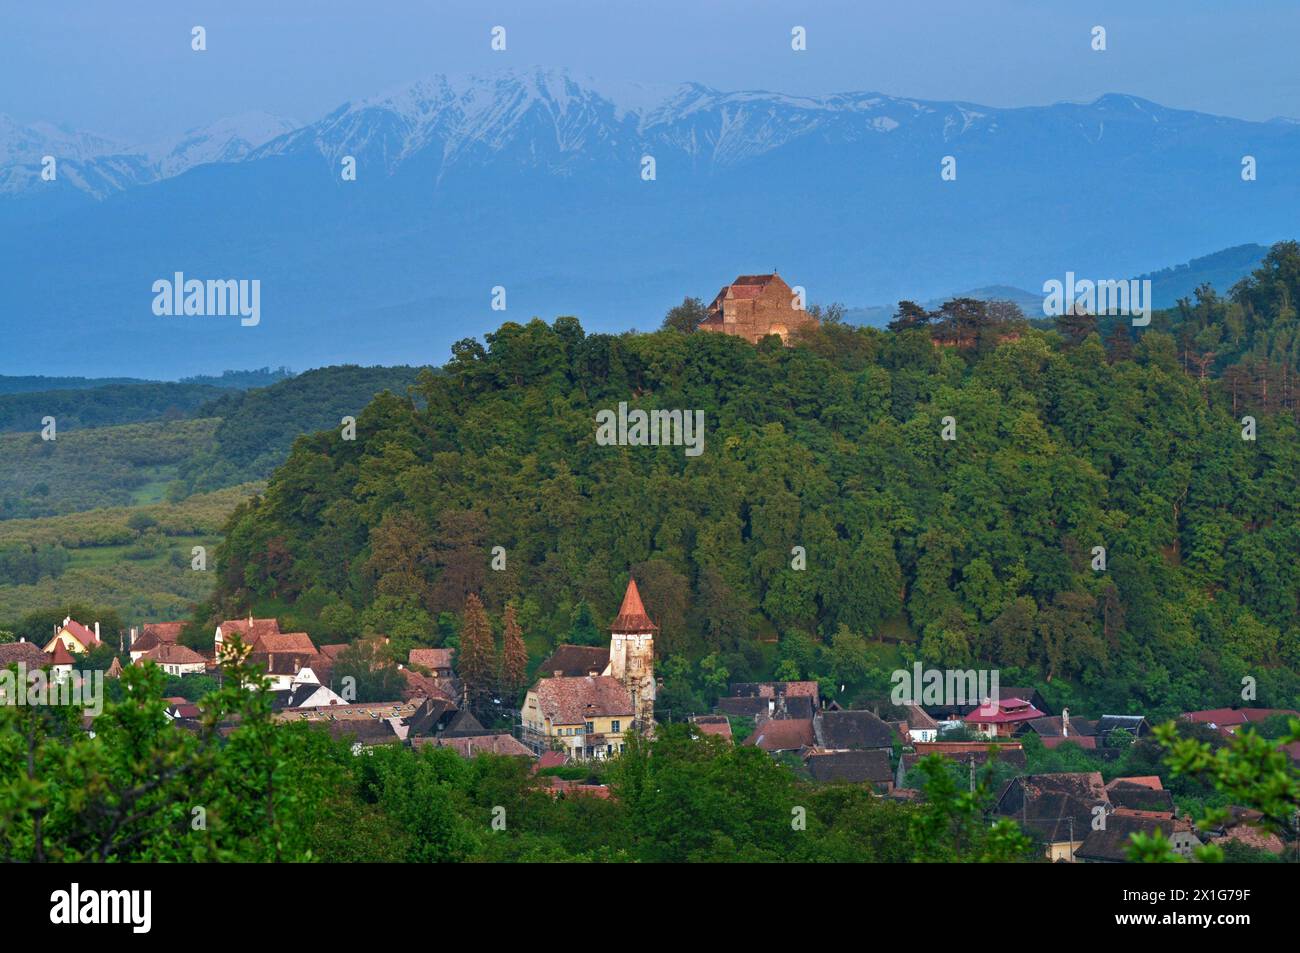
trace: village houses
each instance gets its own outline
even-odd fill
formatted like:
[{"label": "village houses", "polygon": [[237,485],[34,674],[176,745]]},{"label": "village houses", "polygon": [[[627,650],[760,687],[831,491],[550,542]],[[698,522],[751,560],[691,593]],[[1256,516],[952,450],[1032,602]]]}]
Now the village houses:
[{"label": "village houses", "polygon": [[[571,651],[582,647],[562,646],[543,667],[542,675],[526,695],[522,713],[524,741],[537,752],[554,748],[566,751],[574,760],[604,759],[624,751],[626,733],[636,730],[649,734],[653,730],[656,687],[654,672],[654,635],[659,629],[647,615],[634,579],[629,581],[620,610],[611,627],[611,640],[603,668],[595,652]],[[545,674],[549,672],[576,672],[581,674]]]}]

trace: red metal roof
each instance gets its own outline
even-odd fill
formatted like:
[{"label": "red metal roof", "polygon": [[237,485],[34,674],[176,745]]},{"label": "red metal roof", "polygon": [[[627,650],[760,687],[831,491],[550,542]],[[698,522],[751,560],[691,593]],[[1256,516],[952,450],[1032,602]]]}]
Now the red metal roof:
[{"label": "red metal roof", "polygon": [[990,714],[985,712],[984,706],[979,707],[965,716],[964,720],[971,723],[982,724],[996,724],[1022,721],[1044,717],[1044,713],[1036,709],[1027,701],[1017,698],[1002,698],[997,704],[996,710]]}]

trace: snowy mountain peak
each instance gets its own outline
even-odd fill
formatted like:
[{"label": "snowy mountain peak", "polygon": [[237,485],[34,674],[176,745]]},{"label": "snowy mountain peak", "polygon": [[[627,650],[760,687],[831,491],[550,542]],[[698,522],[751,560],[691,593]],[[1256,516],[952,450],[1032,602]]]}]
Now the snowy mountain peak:
[{"label": "snowy mountain peak", "polygon": [[5,166],[20,164],[39,163],[44,155],[77,160],[81,160],[124,151],[122,144],[106,136],[73,129],[61,124],[41,121],[25,125],[5,114],[0,114],[0,165]]},{"label": "snowy mountain peak", "polygon": [[259,146],[297,128],[297,123],[261,112],[250,112],[221,119],[209,124],[187,130],[179,136],[140,145],[130,151],[144,157],[158,169],[159,178],[169,178],[195,166],[209,163],[239,161]]},{"label": "snowy mountain peak", "polygon": [[1109,93],[1088,102],[1005,109],[969,103],[907,99],[869,91],[847,91],[818,96],[751,90],[722,91],[697,82],[670,84],[603,83],[562,68],[530,67],[483,74],[429,76],[341,106],[304,127],[265,113],[249,113],[219,120],[172,137],[128,148],[105,137],[44,123],[24,125],[0,115],[0,192],[18,193],[40,182],[34,170],[42,155],[52,154],[73,166],[64,182],[96,197],[182,174],[199,165],[256,161],[271,156],[314,156],[334,167],[341,155],[354,156],[362,166],[389,177],[414,158],[441,183],[452,170],[496,163],[563,176],[599,166],[617,175],[645,154],[680,158],[696,170],[729,168],[802,141],[856,147],[885,137],[917,143],[946,143],[978,137],[1026,123],[1093,146],[1105,140],[1107,126],[1235,121],[1167,108],[1132,95]]}]

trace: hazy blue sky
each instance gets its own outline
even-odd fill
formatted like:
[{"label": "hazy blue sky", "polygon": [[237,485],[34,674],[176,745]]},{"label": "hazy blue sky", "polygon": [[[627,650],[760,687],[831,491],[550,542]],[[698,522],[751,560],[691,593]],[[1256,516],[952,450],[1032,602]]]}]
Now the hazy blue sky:
[{"label": "hazy blue sky", "polygon": [[[1029,105],[1124,91],[1173,106],[1254,119],[1300,114],[1300,73],[1294,48],[1300,32],[1300,4],[1293,0],[991,0],[949,0],[772,2],[768,0],[528,0],[521,2],[442,0],[137,0],[11,0],[0,14],[0,110],[22,121],[49,119],[130,140],[143,140],[237,113],[258,109],[302,121],[312,120],[340,103],[433,73],[488,71],[501,66],[566,66],[602,79],[653,82],[699,81],[724,89],[755,87],[805,93],[864,89],[929,99],[962,99],[995,106]],[[507,27],[510,50],[504,54],[490,52],[487,33],[495,23]],[[1095,23],[1107,27],[1109,50],[1098,55],[1089,49],[1089,31]],[[788,34],[795,23],[808,28],[809,50],[792,54]],[[190,51],[190,28],[197,23],[208,29],[208,52]]]}]

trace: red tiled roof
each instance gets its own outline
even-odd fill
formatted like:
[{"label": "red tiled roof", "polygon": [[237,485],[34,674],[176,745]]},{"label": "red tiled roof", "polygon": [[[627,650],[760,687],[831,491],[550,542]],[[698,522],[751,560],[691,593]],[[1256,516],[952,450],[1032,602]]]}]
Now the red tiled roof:
[{"label": "red tiled roof", "polygon": [[590,784],[583,782],[571,780],[566,780],[553,776],[541,780],[546,782],[551,794],[556,797],[561,794],[574,795],[592,796],[604,799],[611,799],[612,795],[607,785],[599,784]]},{"label": "red tiled roof", "polygon": [[500,733],[461,737],[432,737],[415,739],[416,746],[450,747],[463,757],[472,758],[483,753],[533,758],[533,752],[508,733]]},{"label": "red tiled roof", "polygon": [[543,752],[534,770],[558,767],[562,766],[567,763],[568,757],[564,752],[556,751],[548,751]]},{"label": "red tiled roof", "polygon": [[819,686],[818,682],[805,680],[806,681],[789,681],[782,683],[785,688],[785,694],[788,696],[817,698],[819,693]]},{"label": "red tiled roof", "polygon": [[225,639],[234,634],[238,633],[244,643],[248,644],[265,635],[279,633],[278,619],[273,618],[265,619],[237,619],[223,621],[219,626]]},{"label": "red tiled roof", "polygon": [[723,299],[742,300],[751,300],[760,296],[769,283],[779,280],[779,276],[774,274],[740,275],[730,284],[723,286],[708,308],[713,313],[705,323],[720,323],[720,303]]},{"label": "red tiled roof", "polygon": [[1223,840],[1235,841],[1260,850],[1264,850],[1274,854],[1282,854],[1285,850],[1285,844],[1276,834],[1248,825],[1242,824],[1231,829],[1224,835]]},{"label": "red tiled roof", "polygon": [[70,665],[75,664],[75,659],[61,640],[56,642],[53,650],[50,654],[50,663],[54,665]]},{"label": "red tiled roof", "polygon": [[439,678],[423,675],[405,667],[401,672],[406,682],[406,688],[403,692],[403,697],[410,698],[420,697],[445,700],[454,703],[459,694],[456,684],[456,680],[448,678]]},{"label": "red tiled roof", "polygon": [[19,642],[0,644],[0,669],[6,668],[10,665],[21,663],[28,669],[42,668],[50,663],[50,657],[35,643],[23,641]]},{"label": "red tiled roof", "polygon": [[164,623],[149,623],[144,625],[134,643],[130,647],[132,651],[146,651],[164,643],[176,643],[186,622],[166,622]]},{"label": "red tiled roof", "polygon": [[301,668],[310,668],[320,681],[322,685],[328,685],[331,677],[334,665],[334,660],[322,652],[303,659]]},{"label": "red tiled roof", "polygon": [[991,744],[1003,751],[1024,749],[1019,741],[989,740],[980,741],[942,742],[916,742],[912,747],[918,756],[929,754],[966,754],[987,752]]},{"label": "red tiled roof", "polygon": [[795,750],[814,744],[814,734],[812,719],[768,719],[759,725],[744,743],[756,746],[770,752],[777,751]]},{"label": "red tiled roof", "polygon": [[95,634],[93,630],[75,620],[69,619],[66,624],[60,627],[60,632],[64,629],[68,630],[85,648],[90,649],[100,644],[100,640],[96,638]]},{"label": "red tiled roof", "polygon": [[1194,722],[1212,724],[1221,727],[1228,727],[1261,722],[1275,715],[1285,715],[1293,717],[1300,717],[1300,712],[1286,709],[1250,708],[1221,708],[1217,709],[1183,713],[1182,718]]},{"label": "red tiled roof", "polygon": [[1070,743],[1087,750],[1095,750],[1097,746],[1097,740],[1096,736],[1080,735],[1072,735],[1068,736],[1044,736],[1039,739],[1048,750],[1053,750],[1065,743]]},{"label": "red tiled roof", "polygon": [[725,716],[715,715],[694,716],[691,720],[702,734],[715,735],[731,741],[733,736],[730,722]]},{"label": "red tiled roof", "polygon": [[1163,790],[1162,782],[1159,776],[1132,776],[1128,777],[1120,777],[1114,779],[1106,785],[1108,791],[1121,784],[1130,784],[1144,787],[1158,791]]},{"label": "red tiled roof", "polygon": [[140,657],[139,661],[149,660],[161,665],[165,664],[182,665],[205,663],[204,657],[192,649],[179,644],[163,643],[146,652]]},{"label": "red tiled roof", "polygon": [[432,671],[440,669],[450,669],[452,665],[452,650],[444,648],[420,648],[409,650],[408,665],[423,667]]},{"label": "red tiled roof", "polygon": [[305,653],[311,655],[319,654],[307,633],[303,632],[291,633],[281,633],[277,631],[259,635],[253,651],[271,654],[288,653]]},{"label": "red tiled roof", "polygon": [[630,696],[621,681],[609,676],[584,676],[578,677],[543,678],[538,681],[535,688],[542,713],[555,725],[573,725],[582,723],[591,717],[632,716],[634,712]]},{"label": "red tiled roof", "polygon": [[625,634],[635,634],[654,633],[658,628],[647,615],[634,579],[629,579],[623,602],[618,615],[611,625],[611,632]]}]

